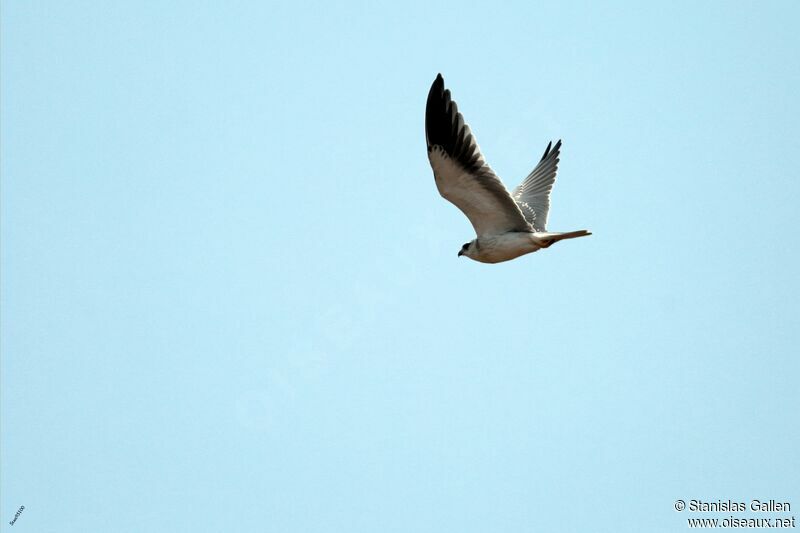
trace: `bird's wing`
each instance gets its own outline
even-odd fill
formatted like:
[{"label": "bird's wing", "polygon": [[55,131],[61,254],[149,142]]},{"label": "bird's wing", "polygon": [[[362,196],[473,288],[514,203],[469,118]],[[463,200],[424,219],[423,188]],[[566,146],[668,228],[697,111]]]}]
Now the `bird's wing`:
[{"label": "bird's wing", "polygon": [[451,97],[450,91],[445,89],[442,76],[438,75],[429,92],[426,109],[426,136],[429,159],[432,166],[437,187],[443,197],[454,204],[468,217],[478,236],[491,235],[512,231],[533,231],[522,212],[498,177],[485,162],[475,139]]},{"label": "bird's wing", "polygon": [[512,196],[527,220],[537,232],[545,231],[550,205],[550,193],[555,182],[560,153],[561,139],[553,146],[549,143],[540,161],[533,170],[513,192]]}]

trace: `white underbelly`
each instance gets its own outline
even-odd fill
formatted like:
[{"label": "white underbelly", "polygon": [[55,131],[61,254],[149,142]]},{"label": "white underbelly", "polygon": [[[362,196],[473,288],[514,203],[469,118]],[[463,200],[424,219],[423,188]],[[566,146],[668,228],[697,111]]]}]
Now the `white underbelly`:
[{"label": "white underbelly", "polygon": [[535,241],[531,233],[514,232],[490,237],[481,237],[478,241],[478,249],[480,253],[475,259],[481,262],[488,263],[496,263],[510,260],[525,254],[537,251],[541,248]]}]

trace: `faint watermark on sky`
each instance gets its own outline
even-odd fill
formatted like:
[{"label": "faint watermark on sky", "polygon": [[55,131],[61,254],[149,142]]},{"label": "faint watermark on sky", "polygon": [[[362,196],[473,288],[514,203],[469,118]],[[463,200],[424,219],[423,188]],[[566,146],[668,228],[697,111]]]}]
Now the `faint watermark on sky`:
[{"label": "faint watermark on sky", "polygon": [[9,525],[14,526],[17,520],[21,515],[25,508],[23,504],[17,511],[14,517],[9,523]]}]

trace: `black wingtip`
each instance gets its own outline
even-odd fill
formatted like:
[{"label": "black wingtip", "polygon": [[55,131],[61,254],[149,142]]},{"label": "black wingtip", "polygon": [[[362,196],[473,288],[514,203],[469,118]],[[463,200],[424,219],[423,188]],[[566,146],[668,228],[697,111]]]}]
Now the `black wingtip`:
[{"label": "black wingtip", "polygon": [[540,160],[541,161],[543,161],[548,155],[551,149],[552,145],[552,141],[550,141],[547,146]]},{"label": "black wingtip", "polygon": [[451,102],[449,92],[445,88],[443,77],[439,73],[431,86],[427,97],[425,124],[427,146],[438,144],[444,146],[446,141],[449,136],[451,125],[450,115],[451,109]]},{"label": "black wingtip", "polygon": [[554,152],[558,152],[562,144],[562,140],[560,139],[553,145],[552,141],[549,142],[540,160],[540,162],[547,158],[550,154]]},{"label": "black wingtip", "polygon": [[444,93],[444,81],[442,76],[439,73],[436,78],[433,82],[430,89],[429,94],[429,101],[432,94],[440,93]]}]

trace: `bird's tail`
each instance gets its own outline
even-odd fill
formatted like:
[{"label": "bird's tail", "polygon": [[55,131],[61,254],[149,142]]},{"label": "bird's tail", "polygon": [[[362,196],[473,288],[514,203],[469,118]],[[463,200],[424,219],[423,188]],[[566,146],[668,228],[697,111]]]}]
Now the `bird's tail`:
[{"label": "bird's tail", "polygon": [[540,232],[534,233],[535,237],[545,242],[547,247],[552,244],[561,240],[576,238],[592,235],[592,233],[587,230],[577,230],[579,231],[565,232]]}]

